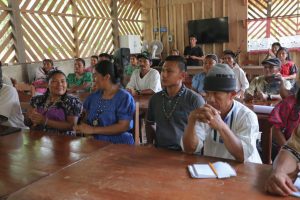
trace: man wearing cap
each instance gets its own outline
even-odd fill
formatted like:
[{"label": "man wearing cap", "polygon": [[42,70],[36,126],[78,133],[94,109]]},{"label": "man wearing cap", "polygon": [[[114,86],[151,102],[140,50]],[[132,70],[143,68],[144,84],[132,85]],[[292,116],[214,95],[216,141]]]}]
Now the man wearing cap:
[{"label": "man wearing cap", "polygon": [[273,165],[273,169],[271,174],[266,182],[265,187],[266,191],[272,194],[280,195],[282,196],[286,196],[290,195],[294,192],[299,192],[297,188],[295,187],[293,183],[296,178],[299,172],[300,154],[300,126],[294,131],[291,137],[288,141],[282,148],[277,156]]},{"label": "man wearing cap", "polygon": [[24,122],[24,117],[22,113],[20,105],[19,98],[17,91],[13,86],[7,85],[3,83],[2,74],[2,68],[0,65],[0,115],[4,116],[8,118],[8,121],[1,123],[3,125],[15,127],[23,128],[25,127]]},{"label": "man wearing cap", "polygon": [[153,94],[160,91],[161,89],[160,75],[158,71],[152,68],[150,68],[151,62],[150,55],[146,53],[143,53],[139,55],[138,56],[139,69],[137,69],[133,72],[129,82],[126,87],[126,88],[133,96],[136,95],[142,95]]},{"label": "man wearing cap", "polygon": [[261,163],[261,159],[256,148],[256,140],[258,139],[259,131],[257,116],[248,108],[239,102],[234,100],[236,85],[235,75],[231,68],[225,64],[216,64],[208,73],[204,82],[204,89],[206,92],[206,96],[207,104],[200,108],[196,109],[190,113],[187,126],[181,142],[183,150],[189,153],[200,153],[203,147],[204,155],[236,160],[240,162],[248,162]]},{"label": "man wearing cap", "polygon": [[262,76],[256,77],[252,80],[248,89],[246,90],[245,101],[248,101],[253,99],[264,100],[281,100],[280,91],[281,84],[288,90],[290,90],[292,86],[290,82],[281,78],[280,69],[281,63],[279,59],[277,58],[271,58],[266,60],[265,60],[261,63],[264,67],[264,75]]}]

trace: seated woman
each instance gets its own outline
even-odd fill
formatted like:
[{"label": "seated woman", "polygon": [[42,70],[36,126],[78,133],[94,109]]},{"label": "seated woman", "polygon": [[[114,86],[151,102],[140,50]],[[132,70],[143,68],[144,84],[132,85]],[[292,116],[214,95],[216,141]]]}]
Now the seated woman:
[{"label": "seated woman", "polygon": [[53,61],[50,59],[44,59],[43,62],[43,67],[39,67],[36,72],[35,77],[35,79],[33,83],[31,84],[35,87],[35,91],[36,95],[44,94],[46,91],[48,86],[47,79],[47,75],[48,75],[50,71],[55,69],[54,66]]},{"label": "seated woman", "polygon": [[32,108],[29,109],[25,120],[26,125],[38,130],[41,130],[53,132],[64,132],[73,130],[73,126],[77,123],[77,121],[82,109],[82,104],[79,99],[70,95],[66,93],[67,86],[65,74],[61,71],[57,70],[53,70],[49,75],[48,80],[48,87],[47,92],[43,95],[36,96],[31,99],[30,104]]},{"label": "seated woman", "polygon": [[286,79],[288,79],[292,84],[296,82],[294,81],[296,77],[297,71],[297,67],[294,62],[291,61],[288,49],[284,47],[280,47],[277,52],[276,56],[280,59],[281,63],[281,69],[280,73],[281,73],[283,78]]},{"label": "seated woman", "polygon": [[204,85],[204,79],[209,70],[216,64],[218,63],[218,57],[214,54],[209,54],[205,56],[204,63],[203,72],[200,73],[195,75],[192,80],[192,89],[204,97],[205,95],[205,93],[203,89]]},{"label": "seated woman", "polygon": [[96,86],[99,90],[96,92],[91,94],[85,101],[83,107],[86,114],[86,123],[75,126],[75,130],[81,133],[93,135],[95,139],[99,140],[108,141],[114,143],[133,144],[134,142],[132,134],[127,131],[132,128],[133,122],[133,117],[135,110],[135,103],[133,98],[126,90],[120,89],[117,81],[118,77],[114,65],[109,61],[102,61],[95,65],[95,72],[94,77]]},{"label": "seated woman", "polygon": [[74,64],[74,73],[70,73],[67,78],[68,88],[69,88],[69,92],[84,91],[89,91],[91,87],[93,79],[92,77],[92,73],[90,72],[85,72],[85,61],[81,58],[76,58]]}]

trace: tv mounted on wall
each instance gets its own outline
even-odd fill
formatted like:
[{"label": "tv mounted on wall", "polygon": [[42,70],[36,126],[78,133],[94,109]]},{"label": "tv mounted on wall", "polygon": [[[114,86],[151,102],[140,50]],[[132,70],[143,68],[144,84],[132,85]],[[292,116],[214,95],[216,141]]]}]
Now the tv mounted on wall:
[{"label": "tv mounted on wall", "polygon": [[197,36],[197,44],[214,43],[218,43],[229,42],[229,34],[228,17],[222,17],[220,18],[215,18],[199,20],[194,20],[188,21],[188,29],[189,35],[194,34]]}]

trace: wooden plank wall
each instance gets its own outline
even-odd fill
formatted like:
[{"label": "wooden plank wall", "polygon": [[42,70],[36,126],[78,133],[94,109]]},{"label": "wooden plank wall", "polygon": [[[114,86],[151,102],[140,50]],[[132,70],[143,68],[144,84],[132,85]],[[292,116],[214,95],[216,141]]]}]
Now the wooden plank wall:
[{"label": "wooden plank wall", "polygon": [[[169,54],[170,50],[173,48],[179,49],[180,53],[183,55],[184,47],[188,45],[188,33],[187,24],[189,20],[193,20],[209,18],[222,17],[228,16],[229,20],[229,31],[230,37],[228,43],[205,44],[201,46],[206,54],[211,53],[216,53],[217,55],[221,55],[222,51],[226,49],[230,49],[234,51],[241,50],[241,53],[238,59],[241,64],[245,63],[249,60],[251,60],[253,64],[259,64],[267,54],[249,55],[247,52],[247,27],[246,23],[247,15],[247,0],[184,0],[186,1],[178,0],[143,0],[143,12],[144,18],[149,22],[145,24],[144,33],[144,39],[150,42],[155,39],[163,41],[164,49],[162,56],[164,57]],[[168,33],[154,33],[152,28],[157,28],[160,27],[168,27]],[[292,53],[292,56],[296,63],[300,64],[300,58],[299,53]],[[168,35],[173,35],[173,42],[168,42]]]}]

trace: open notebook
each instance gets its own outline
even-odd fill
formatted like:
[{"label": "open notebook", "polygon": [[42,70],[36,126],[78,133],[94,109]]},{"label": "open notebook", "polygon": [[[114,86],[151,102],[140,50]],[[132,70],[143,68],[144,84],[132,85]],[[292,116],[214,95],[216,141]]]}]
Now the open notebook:
[{"label": "open notebook", "polygon": [[196,164],[188,165],[188,169],[190,173],[191,177],[196,178],[228,178],[232,176],[236,176],[237,175],[236,172],[228,163],[224,162],[216,162],[212,164]]}]

